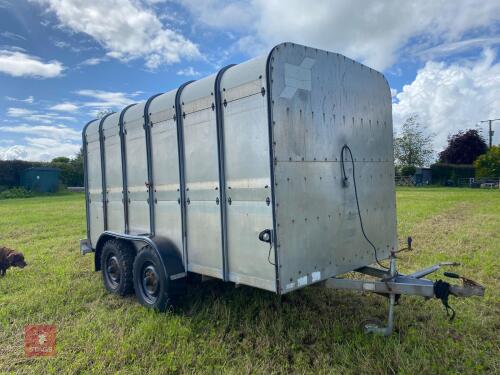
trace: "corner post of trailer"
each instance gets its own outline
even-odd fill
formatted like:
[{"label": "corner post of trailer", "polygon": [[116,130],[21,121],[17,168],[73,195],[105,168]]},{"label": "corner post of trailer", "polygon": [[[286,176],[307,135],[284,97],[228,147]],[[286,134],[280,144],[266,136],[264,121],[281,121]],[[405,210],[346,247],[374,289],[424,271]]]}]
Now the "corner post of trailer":
[{"label": "corner post of trailer", "polygon": [[146,103],[144,107],[144,123],[145,137],[146,147],[147,169],[147,175],[148,181],[145,182],[146,186],[148,190],[148,197],[150,224],[150,235],[153,236],[155,235],[155,204],[154,200],[153,171],[152,163],[151,140],[151,125],[149,117],[149,107],[152,101],[162,93],[157,93],[149,98]]},{"label": "corner post of trailer", "polygon": [[80,241],[81,245],[81,249],[90,249],[92,248],[90,240],[90,200],[89,189],[88,172],[87,141],[86,132],[89,125],[96,120],[90,120],[84,127],[82,131],[82,139],[83,159],[84,179],[84,183],[86,218],[86,239]]},{"label": "corner post of trailer", "polygon": [[102,117],[99,124],[99,131],[100,153],[101,164],[102,186],[102,199],[103,213],[104,231],[108,230],[108,222],[107,201],[107,191],[106,172],[105,143],[105,137],[103,129],[103,126],[105,119],[116,112],[111,112]]}]

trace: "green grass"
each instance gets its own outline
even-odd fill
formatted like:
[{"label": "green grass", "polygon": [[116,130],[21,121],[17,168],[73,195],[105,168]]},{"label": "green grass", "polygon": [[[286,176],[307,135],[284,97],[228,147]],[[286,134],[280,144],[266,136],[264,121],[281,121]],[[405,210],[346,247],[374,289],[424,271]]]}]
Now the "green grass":
[{"label": "green grass", "polygon": [[[399,235],[401,239],[412,234],[416,251],[402,254],[400,261],[402,271],[415,270],[447,259],[463,263],[456,271],[485,285],[487,289],[485,298],[450,299],[457,312],[457,319],[450,325],[440,301],[405,296],[396,308],[396,330],[390,338],[367,336],[361,330],[362,320],[372,317],[386,319],[386,301],[383,296],[310,288],[280,298],[267,292],[245,287],[237,288],[217,282],[209,282],[193,287],[183,303],[176,311],[160,314],[149,311],[139,306],[133,297],[123,299],[106,294],[99,273],[93,272],[93,256],[80,257],[77,240],[85,236],[84,203],[82,194],[0,201],[0,244],[18,249],[25,253],[29,266],[22,270],[12,269],[0,281],[0,372],[31,373],[186,373],[366,373],[432,374],[437,373],[500,373],[500,283],[499,279],[500,233],[500,193],[496,191],[434,188],[407,189],[397,191]],[[57,324],[57,357],[49,358],[26,358],[23,349],[23,329],[26,324]]]}]

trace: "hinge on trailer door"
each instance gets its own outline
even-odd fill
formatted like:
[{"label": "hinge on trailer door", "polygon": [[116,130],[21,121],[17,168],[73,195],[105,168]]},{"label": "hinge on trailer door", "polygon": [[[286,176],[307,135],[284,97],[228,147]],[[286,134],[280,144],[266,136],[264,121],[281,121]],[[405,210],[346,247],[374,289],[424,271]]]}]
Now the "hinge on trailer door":
[{"label": "hinge on trailer door", "polygon": [[265,96],[266,91],[264,87],[263,88],[262,86],[261,91],[262,96]]}]

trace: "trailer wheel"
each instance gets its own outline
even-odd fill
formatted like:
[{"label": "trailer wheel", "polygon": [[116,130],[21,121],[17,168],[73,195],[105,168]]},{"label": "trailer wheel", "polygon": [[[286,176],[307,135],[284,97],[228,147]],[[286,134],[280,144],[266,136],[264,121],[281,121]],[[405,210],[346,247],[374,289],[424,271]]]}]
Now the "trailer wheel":
[{"label": "trailer wheel", "polygon": [[174,305],[178,298],[183,293],[185,286],[185,282],[184,278],[175,280],[171,280],[168,271],[168,266],[166,263],[167,273],[157,253],[148,245],[140,252],[135,259],[133,269],[133,276],[135,291],[138,300],[142,305],[155,310],[163,312],[170,306]]},{"label": "trailer wheel", "polygon": [[135,252],[132,246],[127,242],[115,239],[112,239],[105,242],[102,249],[101,258],[101,267],[104,286],[109,292],[117,295],[124,296],[133,292],[133,278],[132,269]]}]

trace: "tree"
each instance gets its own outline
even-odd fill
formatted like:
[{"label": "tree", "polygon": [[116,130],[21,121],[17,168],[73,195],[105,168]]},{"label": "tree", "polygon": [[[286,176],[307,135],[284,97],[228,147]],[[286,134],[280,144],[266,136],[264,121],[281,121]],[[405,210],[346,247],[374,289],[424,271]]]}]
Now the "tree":
[{"label": "tree", "polygon": [[500,146],[493,146],[484,154],[479,156],[474,163],[476,170],[476,177],[500,177]]},{"label": "tree", "polygon": [[439,153],[439,163],[458,164],[471,164],[481,155],[487,152],[487,146],[485,141],[481,134],[475,129],[470,129],[466,131],[460,131],[456,134],[448,137],[448,145],[445,150]]},{"label": "tree", "polygon": [[418,119],[418,115],[415,114],[406,119],[402,126],[402,130],[400,136],[394,138],[394,156],[397,164],[407,170],[412,170],[410,168],[421,167],[430,163],[433,154],[432,141],[431,136],[425,134],[424,130]]},{"label": "tree", "polygon": [[60,156],[62,157],[57,157],[53,159],[52,159],[51,163],[70,163],[70,159],[68,157]]},{"label": "tree", "polygon": [[84,182],[83,171],[83,151],[81,148],[79,152],[75,157],[70,159],[66,157],[58,157],[53,159],[50,164],[51,167],[59,168],[61,171],[61,181],[64,185],[69,186],[83,186]]},{"label": "tree", "polygon": [[97,119],[101,119],[107,115],[113,112],[111,109],[104,108],[106,109],[101,109],[96,115]]}]

